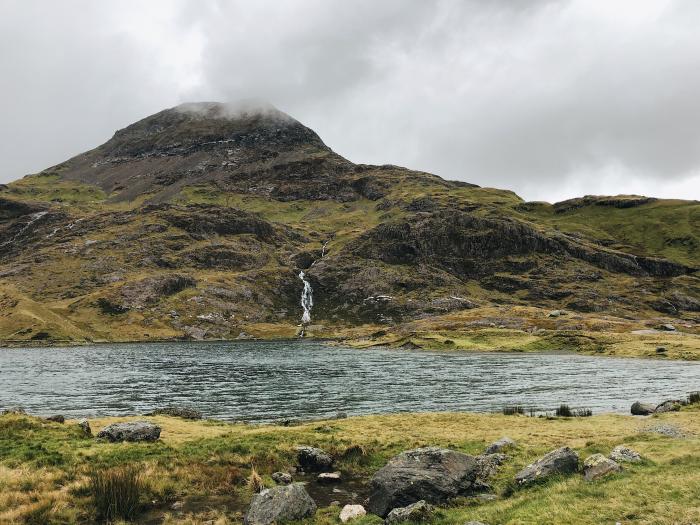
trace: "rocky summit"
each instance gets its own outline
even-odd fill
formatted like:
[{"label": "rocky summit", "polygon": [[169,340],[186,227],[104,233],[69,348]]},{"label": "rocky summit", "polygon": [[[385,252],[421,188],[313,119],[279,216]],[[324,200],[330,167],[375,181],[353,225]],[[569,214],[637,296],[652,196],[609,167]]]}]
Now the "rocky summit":
[{"label": "rocky summit", "polygon": [[[288,337],[297,335],[354,337],[399,344],[423,330],[451,331],[484,326],[532,333],[539,329],[568,329],[568,342],[594,327],[641,319],[639,330],[670,323],[696,333],[700,309],[700,282],[695,271],[700,257],[700,202],[630,196],[586,197],[558,203],[526,202],[510,191],[482,187],[392,165],[357,165],[330,150],[314,131],[269,104],[249,101],[236,104],[192,103],[161,111],[121,130],[101,146],[0,188],[0,338],[3,342],[110,341],[168,339],[218,339]],[[447,335],[439,343],[454,344]]]}]

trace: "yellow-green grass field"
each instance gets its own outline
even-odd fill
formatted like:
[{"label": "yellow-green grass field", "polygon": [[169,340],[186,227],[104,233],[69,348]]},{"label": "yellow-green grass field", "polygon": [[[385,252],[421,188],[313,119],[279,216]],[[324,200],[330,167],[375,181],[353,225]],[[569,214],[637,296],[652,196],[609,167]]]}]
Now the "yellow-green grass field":
[{"label": "yellow-green grass field", "polygon": [[[432,523],[461,524],[474,519],[490,524],[688,524],[700,522],[700,405],[685,406],[681,411],[644,418],[609,414],[583,418],[552,418],[460,413],[382,415],[310,422],[294,426],[233,424],[214,421],[189,421],[168,417],[145,417],[163,427],[160,442],[112,444],[84,436],[74,420],[61,424],[19,414],[0,415],[0,523],[94,523],[96,518],[88,481],[90,473],[132,465],[140,470],[144,484],[137,523],[198,524],[240,523],[253,493],[248,481],[255,470],[267,486],[275,485],[269,475],[295,466],[295,446],[312,445],[325,449],[336,458],[336,464],[351,489],[358,492],[359,503],[365,497],[369,478],[392,456],[404,450],[431,445],[447,447],[471,454],[482,453],[486,445],[506,434],[519,444],[492,482],[495,501],[464,497],[436,509]],[[643,463],[625,464],[623,472],[586,483],[580,474],[557,478],[529,488],[516,488],[511,480],[517,471],[553,448],[569,445],[579,453],[582,462],[590,453],[607,453],[622,443],[642,453]],[[320,509],[308,523],[336,524],[340,509],[312,478],[307,478],[309,491],[316,499]],[[642,430],[663,425],[678,428],[684,437],[671,437]],[[94,434],[109,423],[136,418],[104,418],[89,420]],[[382,523],[377,516],[365,516],[354,524]],[[180,510],[171,510],[176,501]]]}]

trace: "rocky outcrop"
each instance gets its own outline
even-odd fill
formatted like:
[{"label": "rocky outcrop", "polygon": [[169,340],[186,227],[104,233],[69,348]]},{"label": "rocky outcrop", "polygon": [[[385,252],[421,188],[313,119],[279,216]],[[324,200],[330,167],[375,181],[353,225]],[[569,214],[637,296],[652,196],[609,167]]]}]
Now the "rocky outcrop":
[{"label": "rocky outcrop", "polygon": [[404,452],[393,458],[375,474],[370,483],[370,494],[367,508],[371,512],[384,518],[393,508],[405,506],[423,500],[432,503],[439,503],[470,492],[479,485],[477,478],[479,472],[477,462],[474,457],[455,451],[433,447],[428,447]]},{"label": "rocky outcrop", "polygon": [[300,520],[313,516],[316,511],[316,505],[300,482],[263,490],[253,496],[250,506],[244,518],[244,525],[268,525],[275,523]]},{"label": "rocky outcrop", "polygon": [[251,234],[264,241],[271,240],[275,233],[272,225],[268,222],[251,213],[227,207],[208,205],[191,205],[180,207],[171,207],[161,215],[167,222],[192,234],[203,235],[217,234],[222,235],[230,235]]},{"label": "rocky outcrop", "polygon": [[147,278],[140,281],[126,285],[121,288],[121,301],[120,306],[123,308],[140,308],[146,305],[158,302],[161,298],[176,294],[185,289],[196,285],[196,280],[190,276],[178,274],[166,274]]},{"label": "rocky outcrop", "polygon": [[129,421],[131,422],[115,423],[110,425],[102,429],[95,437],[105,439],[111,442],[121,442],[123,441],[136,442],[142,441],[151,442],[158,440],[161,432],[161,428],[155,424],[145,421]]},{"label": "rocky outcrop", "polygon": [[655,409],[655,413],[664,413],[669,412],[680,411],[682,404],[681,400],[667,400],[657,405]]},{"label": "rocky outcrop", "polygon": [[568,474],[577,472],[579,457],[577,453],[568,447],[563,447],[552,451],[528,466],[516,474],[515,480],[518,484],[523,485],[529,484],[559,474]]}]

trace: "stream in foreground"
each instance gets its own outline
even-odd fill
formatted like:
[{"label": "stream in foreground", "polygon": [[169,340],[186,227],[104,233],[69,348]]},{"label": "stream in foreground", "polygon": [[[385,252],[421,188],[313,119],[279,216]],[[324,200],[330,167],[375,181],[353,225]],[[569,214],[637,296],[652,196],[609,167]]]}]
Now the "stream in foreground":
[{"label": "stream in foreground", "polygon": [[0,407],[22,406],[31,414],[46,415],[59,413],[69,417],[139,414],[166,405],[187,406],[199,409],[205,417],[254,422],[331,417],[342,411],[350,415],[423,411],[500,411],[504,405],[516,404],[551,411],[561,403],[593,409],[594,413],[609,412],[627,413],[632,402],[640,399],[655,402],[682,396],[700,388],[700,363],[582,356],[566,353],[464,353],[382,349],[358,350],[309,341],[284,341],[280,342],[250,342],[114,344],[64,348],[28,348],[0,349]]}]

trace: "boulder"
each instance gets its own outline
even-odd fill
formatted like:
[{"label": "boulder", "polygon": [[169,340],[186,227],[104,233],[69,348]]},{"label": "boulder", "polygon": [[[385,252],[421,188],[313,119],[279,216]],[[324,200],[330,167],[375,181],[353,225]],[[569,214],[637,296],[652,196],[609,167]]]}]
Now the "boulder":
[{"label": "boulder", "polygon": [[667,400],[655,407],[655,413],[662,413],[676,411],[680,411],[682,404],[680,400]]},{"label": "boulder", "polygon": [[483,483],[495,474],[503,463],[509,458],[506,454],[498,453],[494,453],[492,454],[484,454],[476,457],[477,465],[477,479]]},{"label": "boulder", "polygon": [[340,513],[339,517],[342,523],[345,523],[353,519],[366,515],[366,509],[361,505],[345,505],[342,509]]},{"label": "boulder", "polygon": [[409,521],[414,522],[420,522],[427,521],[430,517],[433,511],[433,507],[424,500],[421,500],[404,507],[395,508],[389,512],[385,519],[385,524],[388,525]]},{"label": "boulder", "polygon": [[619,464],[613,460],[606,457],[602,454],[594,454],[585,459],[583,467],[584,477],[586,481],[591,481],[602,477],[612,473],[618,472],[622,470]]},{"label": "boulder", "polygon": [[341,480],[341,472],[330,472],[328,473],[322,473],[317,476],[317,482],[325,484],[339,483]]},{"label": "boulder", "polygon": [[649,415],[654,413],[657,407],[649,403],[645,403],[637,401],[637,402],[633,403],[631,407],[631,415]]},{"label": "boulder", "polygon": [[136,442],[143,441],[152,442],[159,439],[161,431],[160,427],[152,423],[145,421],[128,421],[130,422],[116,423],[112,424],[104,428],[97,434],[97,438],[103,438],[113,442],[120,442],[125,441]]},{"label": "boulder", "polygon": [[274,523],[299,520],[313,516],[316,511],[316,505],[305,489],[302,483],[292,483],[292,484],[279,486],[264,490],[253,496],[250,506],[244,518],[244,525],[268,525]]},{"label": "boulder", "polygon": [[481,486],[477,479],[479,472],[477,461],[474,457],[455,451],[433,447],[406,451],[393,458],[375,474],[371,481],[368,510],[384,518],[393,508],[405,506],[423,500],[432,503],[439,503],[470,492]]},{"label": "boulder", "polygon": [[54,422],[59,423],[64,423],[66,418],[62,415],[53,415],[45,418],[46,421]]},{"label": "boulder", "polygon": [[657,327],[658,330],[663,331],[676,331],[676,329],[674,325],[670,324],[662,324]]},{"label": "boulder", "polygon": [[85,436],[92,436],[92,433],[90,425],[87,419],[82,419],[77,422],[77,424],[80,428]]},{"label": "boulder", "polygon": [[558,474],[567,474],[576,472],[578,469],[578,454],[568,447],[563,447],[550,452],[525,468],[515,475],[515,479],[518,484],[523,485]]},{"label": "boulder", "polygon": [[278,484],[283,485],[287,485],[292,483],[292,478],[291,474],[284,472],[276,472],[271,475],[273,480]]},{"label": "boulder", "polygon": [[330,470],[333,464],[333,458],[324,451],[318,448],[307,446],[297,447],[297,460],[299,465],[303,470],[313,472],[325,471]]},{"label": "boulder", "polygon": [[619,463],[622,462],[640,462],[642,459],[640,454],[634,450],[623,445],[619,445],[614,448],[610,454],[609,458]]},{"label": "boulder", "polygon": [[492,454],[500,452],[506,449],[515,447],[516,445],[515,441],[508,437],[503,437],[488,446],[485,451],[486,454]]}]

